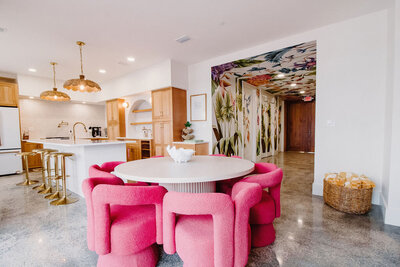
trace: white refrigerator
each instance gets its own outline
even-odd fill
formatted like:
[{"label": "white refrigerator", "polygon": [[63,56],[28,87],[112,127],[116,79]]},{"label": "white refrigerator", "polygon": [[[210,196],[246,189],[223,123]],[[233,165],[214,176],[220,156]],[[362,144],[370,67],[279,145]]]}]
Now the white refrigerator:
[{"label": "white refrigerator", "polygon": [[15,173],[22,170],[22,162],[20,157],[15,154],[21,151],[20,131],[19,117],[19,113],[18,108],[14,107],[0,107],[0,175],[14,174]]}]

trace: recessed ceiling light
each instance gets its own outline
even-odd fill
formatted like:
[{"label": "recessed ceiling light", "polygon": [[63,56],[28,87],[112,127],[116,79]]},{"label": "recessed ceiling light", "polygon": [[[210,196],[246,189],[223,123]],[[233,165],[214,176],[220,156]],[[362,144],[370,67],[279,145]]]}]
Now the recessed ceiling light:
[{"label": "recessed ceiling light", "polygon": [[28,98],[33,99],[34,99],[34,96],[31,96]]},{"label": "recessed ceiling light", "polygon": [[99,69],[99,73],[103,73],[102,74],[106,73],[106,70],[104,69]]},{"label": "recessed ceiling light", "polygon": [[135,58],[133,57],[127,57],[127,61],[132,62],[136,61],[135,60]]},{"label": "recessed ceiling light", "polygon": [[296,83],[292,83],[291,85],[290,83],[290,86],[295,87],[296,85]]},{"label": "recessed ceiling light", "polygon": [[83,100],[82,104],[86,104],[85,100],[84,102]]},{"label": "recessed ceiling light", "polygon": [[34,68],[29,68],[28,71],[31,72],[36,72],[38,71]]},{"label": "recessed ceiling light", "polygon": [[285,75],[282,73],[281,73],[276,76],[279,78],[283,78]]},{"label": "recessed ceiling light", "polygon": [[192,39],[188,36],[186,35],[184,35],[180,37],[175,40],[176,41],[179,43],[183,43],[188,41]]},{"label": "recessed ceiling light", "polygon": [[300,91],[300,94],[304,94],[306,92],[304,91]]}]

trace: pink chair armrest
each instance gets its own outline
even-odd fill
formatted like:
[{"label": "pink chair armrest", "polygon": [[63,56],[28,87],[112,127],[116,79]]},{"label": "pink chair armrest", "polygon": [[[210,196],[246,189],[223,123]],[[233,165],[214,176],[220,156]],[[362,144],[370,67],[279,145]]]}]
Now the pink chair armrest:
[{"label": "pink chair armrest", "polygon": [[253,183],[238,182],[233,186],[232,191],[232,198],[235,204],[235,229],[234,227],[235,245],[234,266],[241,267],[246,265],[248,259],[249,247],[251,236],[249,232],[249,219],[250,209],[255,205],[261,201],[262,193],[262,189],[259,184]]},{"label": "pink chair armrest", "polygon": [[101,165],[101,170],[105,171],[106,172],[110,172],[114,171],[115,167],[123,163],[126,163],[122,161],[112,161],[110,162],[106,162]]},{"label": "pink chair armrest", "polygon": [[168,192],[164,198],[164,205],[163,218],[164,234],[163,238],[164,244],[164,251],[167,253],[172,254],[176,252],[175,236],[175,214],[186,215],[212,215],[214,228],[214,255],[223,255],[227,256],[224,260],[219,257],[214,257],[215,266],[231,266],[230,261],[233,257],[233,251],[226,251],[228,244],[233,244],[234,210],[233,203],[229,195],[218,193],[192,193]]},{"label": "pink chair armrest", "polygon": [[162,244],[162,203],[164,195],[167,192],[165,188],[160,186],[132,186],[98,185],[93,191],[94,212],[96,233],[95,237],[96,243],[96,253],[102,255],[110,253],[111,248],[110,239],[110,227],[111,223],[110,214],[110,205],[125,205],[129,206],[140,205],[155,205],[156,213],[156,240],[158,244]]},{"label": "pink chair armrest", "polygon": [[85,199],[87,210],[87,232],[88,248],[93,251],[95,250],[94,243],[95,243],[94,238],[94,219],[93,202],[92,195],[93,189],[98,185],[103,184],[120,185],[124,185],[123,181],[119,178],[109,178],[99,177],[97,178],[89,178],[85,179],[82,183],[82,189]]},{"label": "pink chair armrest", "polygon": [[283,174],[282,169],[279,168],[275,170],[267,173],[265,173],[248,176],[241,181],[245,182],[256,183],[260,184],[263,189],[268,187],[269,193],[274,200],[275,204],[275,216],[276,218],[280,217],[281,212],[280,207],[280,191]]},{"label": "pink chair armrest", "polygon": [[210,154],[210,156],[217,156],[222,157],[226,157],[226,155],[224,154]]},{"label": "pink chair armrest", "polygon": [[277,169],[278,168],[275,164],[271,163],[259,162],[260,163],[255,163],[255,168],[254,173],[265,173],[270,172]]}]

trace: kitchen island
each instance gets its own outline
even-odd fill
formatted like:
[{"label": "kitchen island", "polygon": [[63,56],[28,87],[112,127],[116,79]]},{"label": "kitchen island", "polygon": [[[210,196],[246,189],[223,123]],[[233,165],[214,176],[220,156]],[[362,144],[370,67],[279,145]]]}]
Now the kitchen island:
[{"label": "kitchen island", "polygon": [[66,152],[73,153],[75,156],[66,158],[66,174],[70,176],[67,179],[67,189],[83,197],[82,187],[81,186],[84,179],[88,178],[88,170],[90,166],[96,164],[100,165],[105,162],[112,161],[126,161],[126,142],[122,141],[98,140],[94,141],[83,139],[77,139],[76,141],[70,140],[55,140],[40,139],[36,140],[25,140],[34,143],[43,144],[43,148],[55,149],[61,152]]}]

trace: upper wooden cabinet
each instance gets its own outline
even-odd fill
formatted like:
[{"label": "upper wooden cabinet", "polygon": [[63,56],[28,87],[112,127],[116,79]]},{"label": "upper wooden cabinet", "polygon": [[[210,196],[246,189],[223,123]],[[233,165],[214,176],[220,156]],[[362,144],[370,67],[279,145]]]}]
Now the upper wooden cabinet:
[{"label": "upper wooden cabinet", "polygon": [[108,137],[110,140],[114,140],[118,137],[125,137],[125,109],[122,105],[124,101],[123,99],[113,99],[115,100],[110,100],[106,102],[107,118],[107,133]]},{"label": "upper wooden cabinet", "polygon": [[0,106],[18,106],[18,88],[17,84],[0,81]]},{"label": "upper wooden cabinet", "polygon": [[[172,90],[168,89],[164,89],[162,90],[153,91],[152,93],[153,113],[153,121],[162,121],[169,120],[171,119],[172,97]],[[155,106],[154,103],[158,103]]]},{"label": "upper wooden cabinet", "polygon": [[186,90],[171,87],[152,91],[152,101],[153,111],[152,115],[153,125],[154,150],[156,155],[160,156],[167,155],[165,148],[168,145],[172,145],[172,141],[181,141],[182,139],[181,135],[184,125],[187,120]]}]

